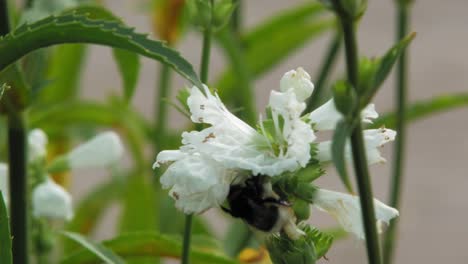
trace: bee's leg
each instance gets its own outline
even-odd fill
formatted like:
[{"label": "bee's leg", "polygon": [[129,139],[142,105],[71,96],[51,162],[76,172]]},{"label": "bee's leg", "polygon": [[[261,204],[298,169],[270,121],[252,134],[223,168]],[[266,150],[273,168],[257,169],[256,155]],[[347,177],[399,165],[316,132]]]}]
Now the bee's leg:
[{"label": "bee's leg", "polygon": [[221,206],[221,209],[225,212],[229,214],[234,217],[236,217],[232,214],[234,213],[229,209],[223,206]]},{"label": "bee's leg", "polygon": [[277,199],[272,197],[270,197],[262,199],[262,202],[266,203],[270,203],[279,205],[286,206],[290,207],[291,205],[290,203],[284,200]]}]

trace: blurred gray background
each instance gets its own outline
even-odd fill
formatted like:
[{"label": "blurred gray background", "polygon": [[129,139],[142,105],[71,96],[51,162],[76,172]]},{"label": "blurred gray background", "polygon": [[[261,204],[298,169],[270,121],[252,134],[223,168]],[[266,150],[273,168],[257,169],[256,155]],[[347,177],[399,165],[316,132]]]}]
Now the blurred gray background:
[{"label": "blurred gray background", "polygon": [[[468,172],[468,139],[467,134],[468,108],[437,115],[410,125],[408,138],[405,186],[403,196],[403,207],[401,211],[400,242],[397,249],[396,263],[468,263]],[[411,27],[418,35],[411,46],[410,61],[410,86],[409,99],[413,102],[439,95],[468,90],[468,1],[464,0],[415,0]],[[369,0],[369,6],[359,28],[359,53],[367,56],[380,55],[393,44],[395,32],[395,13],[393,1]],[[110,49],[95,46],[91,49],[83,83],[85,99],[104,100],[109,94],[121,92],[121,85]],[[313,77],[317,71],[330,36],[326,36],[301,49],[255,83],[256,98],[258,110],[263,112],[270,89],[279,89],[278,82],[284,72],[302,65]],[[133,105],[148,117],[152,117],[156,81],[159,64],[143,58],[141,74]],[[282,1],[278,0],[244,0],[244,28],[249,28],[282,9],[305,2],[297,0]],[[143,1],[117,0],[106,0],[106,4],[129,25],[136,27],[138,32],[151,32],[151,21],[141,8]],[[322,260],[318,263],[366,263],[364,243],[350,237],[335,244],[327,255],[329,262]],[[375,196],[383,201],[387,200],[392,143],[383,149],[389,163],[385,165],[376,165],[371,168]],[[199,65],[201,45],[200,35],[192,32],[183,39],[176,48],[195,66]],[[374,99],[380,113],[391,111],[394,101],[393,75]],[[74,177],[72,191],[76,198],[84,194],[90,187],[106,179],[93,173]],[[215,46],[212,53],[212,62],[210,66],[210,76],[216,77],[224,68],[225,60],[219,49]],[[100,228],[97,238],[110,238],[113,233],[113,220],[119,209],[114,207],[106,216],[106,222]],[[343,190],[336,174],[332,171],[318,182],[321,187],[337,190]],[[310,221],[320,227],[336,226],[335,220],[318,212],[313,214]],[[211,219],[220,235],[226,226],[218,211],[211,210],[207,214],[217,216]],[[171,126],[182,127],[185,120],[171,108]],[[174,75],[174,88],[181,87],[187,83]],[[343,57],[335,72],[342,74]]]}]

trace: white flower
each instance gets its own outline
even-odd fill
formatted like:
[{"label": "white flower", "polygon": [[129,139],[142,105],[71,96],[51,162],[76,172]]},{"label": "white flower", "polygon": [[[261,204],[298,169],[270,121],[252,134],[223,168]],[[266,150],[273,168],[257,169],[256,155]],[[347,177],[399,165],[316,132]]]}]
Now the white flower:
[{"label": "white flower", "polygon": [[9,194],[8,172],[8,168],[7,164],[3,163],[0,163],[0,191],[2,192],[4,201],[5,201],[5,204],[8,204]]},{"label": "white flower", "polygon": [[286,72],[280,81],[280,91],[285,92],[291,89],[293,90],[297,98],[297,100],[302,102],[306,100],[312,94],[314,87],[313,83],[311,82],[311,78],[309,74],[301,67],[300,67],[295,70],[293,70]]},{"label": "white flower", "polygon": [[[358,196],[351,195],[327,190],[322,189],[318,189],[314,198],[314,205],[321,210],[325,211],[333,216],[346,231],[354,233],[359,239],[365,239],[365,236],[362,218],[360,202]],[[377,223],[378,231],[380,234],[382,231],[381,225],[384,223],[388,224],[390,220],[398,216],[399,212],[394,208],[388,206],[374,198],[375,215]]]},{"label": "white flower", "polygon": [[[383,147],[383,145],[389,142],[394,140],[396,135],[396,131],[390,129],[384,128],[377,129],[372,129],[364,130],[364,137],[367,160],[369,165],[377,163],[383,163],[387,161],[382,157],[379,148]],[[332,141],[325,141],[319,143],[317,147],[317,157],[319,161],[330,161],[332,158],[332,153],[331,149]],[[352,161],[351,147],[348,141],[345,148],[345,157],[348,161]]]},{"label": "white flower", "polygon": [[185,132],[182,136],[184,146],[180,149],[186,152],[190,151],[204,154],[221,163],[227,168],[249,170],[255,175],[260,174],[275,176],[287,171],[293,171],[305,166],[310,157],[309,144],[315,138],[309,125],[300,119],[300,113],[305,107],[304,103],[298,102],[292,90],[284,93],[272,91],[270,98],[270,105],[277,138],[275,142],[281,145],[275,148],[266,134],[260,133],[229,112],[216,94],[214,95],[205,87],[206,96],[197,88],[193,86],[188,102],[193,121],[211,124],[211,127],[198,131]]},{"label": "white flower", "polygon": [[[337,110],[333,99],[331,99],[310,113],[309,118],[315,130],[320,131],[331,130],[335,129],[337,122],[342,118],[342,114]],[[362,122],[367,123],[372,123],[371,119],[374,119],[378,117],[378,113],[376,112],[374,104],[370,104],[364,108],[361,112]]]},{"label": "white flower", "polygon": [[176,202],[175,204],[177,208],[187,214],[200,213],[212,207],[219,206],[226,198],[229,192],[229,187],[235,175],[232,171],[226,169],[219,163],[206,156],[198,154],[191,155],[176,151],[163,151],[158,156],[158,162],[167,161],[173,162],[161,177],[160,181],[164,189],[170,189],[169,194]]},{"label": "white flower", "polygon": [[59,185],[57,184],[51,179],[48,176],[45,181],[37,186],[33,191],[32,196],[32,201],[33,215],[38,218],[41,217],[52,219],[70,220],[73,216],[72,199],[69,193]]},{"label": "white flower", "polygon": [[29,148],[28,159],[29,161],[33,161],[45,157],[47,149],[46,150],[47,142],[48,142],[47,135],[40,129],[34,129],[29,132],[28,137],[28,150]]},{"label": "white flower", "polygon": [[78,168],[85,168],[109,166],[117,162],[122,157],[124,150],[124,148],[119,136],[115,132],[110,131],[101,133],[90,140],[72,150],[71,152],[66,155],[66,161],[68,162],[68,166],[73,169]]}]

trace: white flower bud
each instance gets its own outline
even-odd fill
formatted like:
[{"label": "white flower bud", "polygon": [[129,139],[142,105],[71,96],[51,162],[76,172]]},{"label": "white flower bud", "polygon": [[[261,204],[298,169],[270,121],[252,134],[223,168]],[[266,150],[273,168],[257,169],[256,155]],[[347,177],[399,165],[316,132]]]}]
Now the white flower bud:
[{"label": "white flower bud", "polygon": [[29,161],[33,161],[45,157],[47,149],[46,150],[47,142],[48,142],[47,135],[40,129],[34,129],[29,132],[28,137],[28,147],[29,151],[28,156]]},{"label": "white flower bud", "polygon": [[115,132],[109,131],[100,134],[83,144],[77,147],[65,156],[68,165],[71,169],[80,168],[105,167],[114,164],[123,156],[124,148],[119,136]]},{"label": "white flower bud", "polygon": [[297,100],[302,102],[306,100],[312,94],[314,87],[313,83],[311,82],[311,78],[309,74],[301,67],[300,67],[295,70],[287,71],[283,76],[280,81],[280,89],[283,93],[291,89],[293,90],[296,96]]},{"label": "white flower bud", "polygon": [[[311,123],[312,123],[315,130],[319,131],[334,130],[337,123],[342,117],[342,114],[338,112],[335,106],[334,100],[330,98],[330,100],[309,114],[309,118]],[[375,104],[370,104],[364,108],[361,112],[362,122],[367,123],[372,123],[371,119],[377,118],[378,114],[375,109]]]},{"label": "white flower bud", "polygon": [[[359,198],[358,196],[321,189],[318,189],[314,198],[314,205],[321,210],[325,211],[334,217],[346,231],[353,233],[360,239],[365,239],[365,235],[363,226],[361,208]],[[378,227],[378,232],[382,232],[381,224],[385,223],[388,224],[390,220],[398,216],[399,212],[394,208],[388,206],[376,199],[374,199],[375,214],[377,227]]]},{"label": "white flower bud", "polygon": [[32,201],[33,215],[38,218],[41,217],[52,219],[69,220],[73,217],[72,199],[70,195],[66,190],[49,178],[47,178],[44,182],[40,184],[33,190],[32,197]]},{"label": "white flower bud", "polygon": [[8,204],[9,194],[8,175],[8,168],[7,164],[3,163],[0,163],[0,191],[2,192],[4,201],[5,201],[5,204]]}]

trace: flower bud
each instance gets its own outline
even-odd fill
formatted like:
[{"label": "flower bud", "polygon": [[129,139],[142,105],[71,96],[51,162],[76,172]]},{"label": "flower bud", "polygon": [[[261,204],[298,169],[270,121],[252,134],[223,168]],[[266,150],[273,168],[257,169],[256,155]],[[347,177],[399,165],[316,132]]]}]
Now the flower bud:
[{"label": "flower bud", "polygon": [[33,213],[34,217],[38,218],[42,217],[51,219],[70,220],[73,216],[72,199],[69,193],[63,188],[48,177],[45,181],[37,186],[33,191],[32,196],[32,201]]},{"label": "flower bud", "polygon": [[287,91],[292,88],[296,96],[297,100],[302,102],[306,100],[312,94],[314,87],[313,83],[311,82],[311,78],[309,74],[301,67],[300,67],[295,70],[287,71],[283,76],[280,81],[280,89],[283,93]]},{"label": "flower bud", "polygon": [[215,0],[212,5],[210,1],[200,0],[192,0],[186,2],[189,14],[194,25],[199,27],[203,30],[210,28],[216,31],[226,25],[229,20],[231,15],[234,10],[235,6],[231,0]]},{"label": "flower bud", "polygon": [[345,15],[353,19],[357,19],[361,17],[365,11],[367,7],[367,0],[339,0],[335,1],[327,0],[320,0],[324,5],[334,10],[340,14],[341,15]]},{"label": "flower bud", "polygon": [[47,135],[40,129],[34,129],[29,132],[28,137],[28,147],[29,151],[28,156],[29,161],[34,161],[45,157],[47,149],[46,150],[47,142],[48,142]]},{"label": "flower bud", "polygon": [[356,97],[354,89],[353,90],[351,86],[348,82],[344,81],[337,81],[333,87],[334,102],[336,108],[342,115],[347,116],[352,112],[356,104]]},{"label": "flower bud", "polygon": [[65,156],[71,169],[80,168],[105,167],[115,163],[123,156],[124,148],[120,138],[115,132],[109,131],[100,134],[83,144],[77,147]]},{"label": "flower bud", "polygon": [[293,204],[293,209],[297,219],[299,222],[305,220],[309,219],[310,215],[310,207],[309,203],[303,200],[299,199],[297,199]]}]

